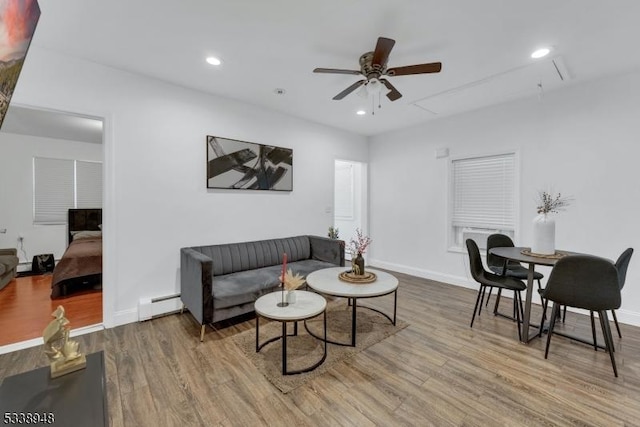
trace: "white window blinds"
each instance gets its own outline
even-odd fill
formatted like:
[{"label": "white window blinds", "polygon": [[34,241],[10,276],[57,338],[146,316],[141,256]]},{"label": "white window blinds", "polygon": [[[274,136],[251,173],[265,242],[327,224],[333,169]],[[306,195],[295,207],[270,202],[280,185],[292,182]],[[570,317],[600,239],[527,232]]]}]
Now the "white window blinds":
[{"label": "white window blinds", "polygon": [[102,203],[102,163],[94,162],[76,161],[76,208],[100,208]]},{"label": "white window blinds", "polygon": [[511,230],[515,230],[515,197],[516,193],[515,160],[515,153],[508,154],[452,160],[453,202],[452,223],[453,227],[466,227]]},{"label": "white window blinds", "polygon": [[34,158],[34,223],[65,223],[67,210],[74,207],[74,160],[44,158]]},{"label": "white window blinds", "polygon": [[73,208],[102,208],[102,163],[50,158],[34,158],[34,224],[63,224],[67,223],[68,209]]}]

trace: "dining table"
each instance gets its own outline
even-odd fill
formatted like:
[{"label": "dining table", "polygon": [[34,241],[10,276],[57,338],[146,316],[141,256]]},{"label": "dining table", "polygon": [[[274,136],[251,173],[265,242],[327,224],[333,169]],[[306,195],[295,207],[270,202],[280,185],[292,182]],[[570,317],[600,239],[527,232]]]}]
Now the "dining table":
[{"label": "dining table", "polygon": [[[524,306],[523,325],[521,337],[521,342],[527,343],[538,335],[538,331],[535,335],[530,335],[532,295],[534,286],[534,274],[536,265],[543,266],[553,267],[559,259],[565,256],[572,255],[579,255],[580,253],[561,250],[556,250],[554,254],[550,255],[544,255],[532,253],[530,247],[496,247],[489,249],[490,253],[505,260],[505,269],[508,261],[513,261],[528,264],[526,296]],[[539,328],[543,328],[543,324],[536,326]]]}]

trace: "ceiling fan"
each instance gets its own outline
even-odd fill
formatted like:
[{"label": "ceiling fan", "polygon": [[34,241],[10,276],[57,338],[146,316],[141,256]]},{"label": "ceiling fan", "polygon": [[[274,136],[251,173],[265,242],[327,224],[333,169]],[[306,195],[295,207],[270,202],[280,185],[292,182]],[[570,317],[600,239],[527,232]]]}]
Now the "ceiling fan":
[{"label": "ceiling fan", "polygon": [[395,101],[403,96],[385,77],[399,76],[416,74],[437,73],[441,71],[442,64],[439,62],[387,68],[387,63],[391,50],[395,44],[395,40],[383,37],[379,37],[374,51],[365,53],[359,58],[360,70],[353,70],[322,68],[317,68],[312,71],[318,73],[349,74],[364,76],[366,78],[356,82],[335,96],[334,95],[333,100],[340,100],[360,87],[364,85],[369,91],[378,92],[382,89],[381,84],[385,86],[389,91],[386,95],[390,101]]}]

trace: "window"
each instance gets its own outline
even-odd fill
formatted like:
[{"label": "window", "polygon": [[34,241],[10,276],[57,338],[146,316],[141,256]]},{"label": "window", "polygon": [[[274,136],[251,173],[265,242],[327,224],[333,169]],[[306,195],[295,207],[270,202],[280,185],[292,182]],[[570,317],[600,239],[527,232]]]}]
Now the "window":
[{"label": "window", "polygon": [[508,235],[513,239],[515,232],[516,198],[517,181],[515,168],[516,162],[515,152],[505,154],[457,159],[451,161],[450,216],[450,246],[460,249],[465,247],[466,238],[473,238],[480,248],[486,248],[486,240],[489,235],[497,232]]},{"label": "window", "polygon": [[68,208],[102,208],[102,163],[76,160],[45,158],[34,158],[33,168],[34,172],[34,224],[66,224]]}]

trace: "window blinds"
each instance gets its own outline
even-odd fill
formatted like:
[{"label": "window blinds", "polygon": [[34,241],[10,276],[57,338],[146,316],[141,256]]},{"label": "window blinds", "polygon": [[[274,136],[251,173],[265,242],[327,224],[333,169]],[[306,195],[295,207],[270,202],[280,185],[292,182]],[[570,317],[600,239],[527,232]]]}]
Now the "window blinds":
[{"label": "window blinds", "polygon": [[43,224],[52,223],[65,223],[68,209],[74,207],[74,160],[43,158],[34,158],[34,222]]},{"label": "window blinds", "polygon": [[452,222],[453,226],[508,230],[515,230],[515,195],[516,191],[515,166],[515,154],[510,154],[461,159],[452,161],[453,200],[453,209]]},{"label": "window blinds", "polygon": [[102,163],[94,162],[76,161],[76,208],[100,208],[102,205]]},{"label": "window blinds", "polygon": [[68,209],[73,208],[102,208],[102,163],[50,158],[34,158],[34,224],[63,224],[67,223]]}]

